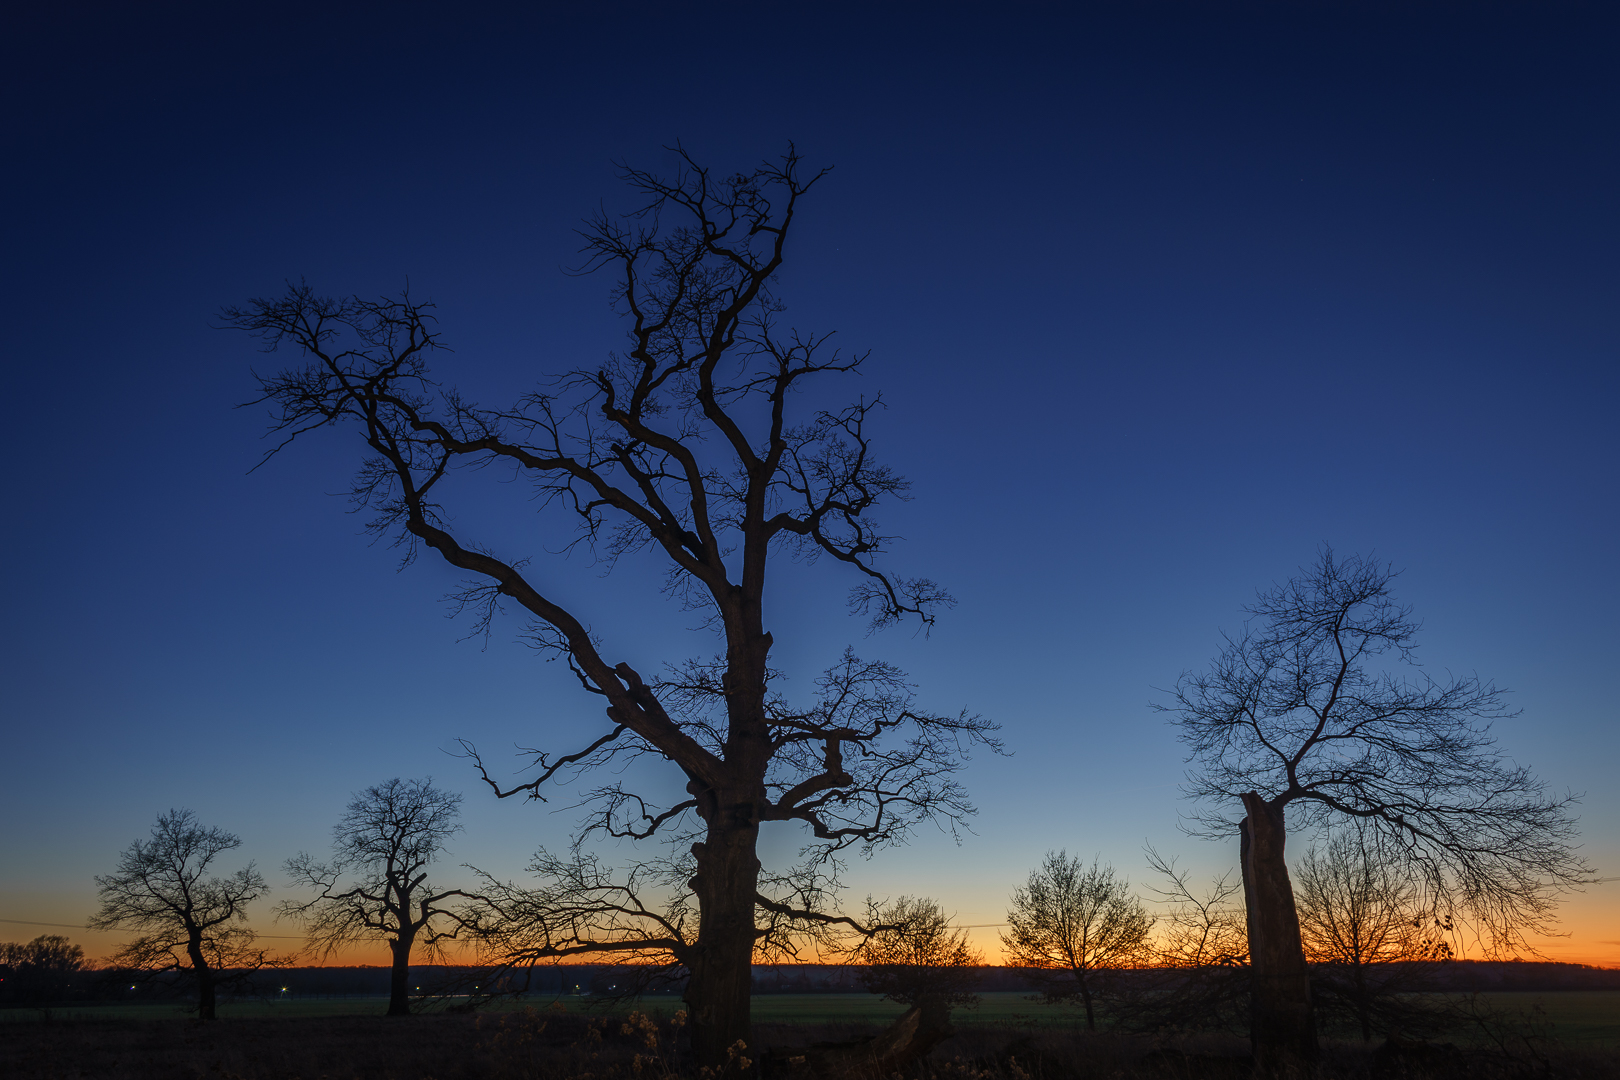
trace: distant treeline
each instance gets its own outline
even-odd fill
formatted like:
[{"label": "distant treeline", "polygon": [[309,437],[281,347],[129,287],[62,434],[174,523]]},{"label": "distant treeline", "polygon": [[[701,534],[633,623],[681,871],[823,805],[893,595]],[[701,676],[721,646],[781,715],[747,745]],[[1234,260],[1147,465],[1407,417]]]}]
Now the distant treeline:
[{"label": "distant treeline", "polygon": [[[426,965],[412,968],[413,986],[424,994],[486,992],[504,976],[506,987],[537,997],[614,995],[632,981],[626,969],[615,965],[563,965],[538,967],[515,975],[482,968]],[[1424,989],[1441,992],[1620,990],[1620,970],[1565,963],[1462,961],[1425,965]],[[81,1003],[155,1001],[174,997],[181,988],[174,981],[113,970],[78,970],[49,981],[22,977],[0,965],[0,1007],[33,1008]],[[387,996],[389,968],[369,967],[307,967],[238,972],[222,989],[223,998],[264,1000]],[[753,979],[755,994],[861,993],[860,969],[852,965],[800,965],[754,966]],[[974,969],[973,992],[1031,991],[1033,987],[1026,968],[986,966]],[[677,999],[681,989],[677,984],[656,994]]]}]

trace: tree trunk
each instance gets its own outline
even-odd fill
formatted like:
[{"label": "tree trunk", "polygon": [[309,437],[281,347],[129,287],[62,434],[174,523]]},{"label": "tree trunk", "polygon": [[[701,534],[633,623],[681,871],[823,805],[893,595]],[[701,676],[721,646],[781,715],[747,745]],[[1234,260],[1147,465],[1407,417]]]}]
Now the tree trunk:
[{"label": "tree trunk", "polygon": [[1080,980],[1080,990],[1084,1007],[1088,1030],[1095,1032],[1095,1021],[1092,996],[1083,974]]},{"label": "tree trunk", "polygon": [[1257,1073],[1270,1076],[1300,1075],[1309,1070],[1319,1055],[1308,973],[1301,942],[1297,912],[1284,855],[1286,834],[1282,807],[1271,805],[1255,792],[1241,795],[1247,815],[1240,825],[1251,972],[1251,1040]]},{"label": "tree trunk", "polygon": [[1371,992],[1367,985],[1364,965],[1358,961],[1354,966],[1355,1008],[1362,1032],[1364,1042],[1371,1042],[1373,1037],[1372,1031],[1370,1010]]},{"label": "tree trunk", "polygon": [[216,1020],[216,991],[213,973],[209,967],[201,949],[200,936],[194,934],[188,942],[188,955],[191,961],[198,990],[198,1016],[200,1020]]},{"label": "tree trunk", "polygon": [[712,810],[705,842],[692,845],[698,868],[691,884],[700,904],[699,935],[689,966],[690,978],[685,992],[695,1063],[723,1075],[732,1059],[742,1056],[751,1039],[751,966],[755,937],[755,907],[760,863],[756,855],[758,831],[753,800],[723,802]]},{"label": "tree trunk", "polygon": [[390,998],[386,1016],[410,1016],[409,997],[409,961],[414,935],[410,930],[402,929],[396,938],[390,942],[392,961],[390,977]]}]

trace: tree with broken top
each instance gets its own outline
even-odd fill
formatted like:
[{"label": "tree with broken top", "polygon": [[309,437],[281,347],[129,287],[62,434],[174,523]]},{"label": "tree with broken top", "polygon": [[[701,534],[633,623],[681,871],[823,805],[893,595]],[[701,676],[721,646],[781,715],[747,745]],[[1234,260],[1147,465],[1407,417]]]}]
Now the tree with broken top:
[{"label": "tree with broken top", "polygon": [[[585,834],[674,844],[650,878],[617,878],[583,854],[538,860],[551,903],[571,913],[563,924],[546,915],[530,928],[529,960],[603,952],[666,958],[685,969],[694,1049],[700,1064],[723,1069],[728,1048],[749,1037],[750,964],[760,946],[777,946],[793,933],[847,923],[827,908],[837,854],[903,839],[923,820],[953,826],[972,810],[954,775],[969,744],[996,745],[982,718],[921,711],[899,671],[849,654],[827,670],[810,702],[790,703],[771,661],[765,602],[772,564],[783,558],[831,557],[855,578],[848,605],[880,627],[911,618],[927,627],[950,598],[928,579],[899,577],[878,564],[890,541],[871,515],[884,501],[904,497],[907,482],[874,458],[869,426],[877,399],[795,417],[791,395],[807,383],[858,370],[865,357],[832,350],[828,337],[783,327],[774,287],[803,198],[827,173],[805,171],[796,153],[723,180],[676,148],[680,171],[668,178],[628,167],[621,175],[644,202],[624,219],[598,214],[583,229],[589,268],[615,274],[614,300],[629,329],[626,349],[601,366],[564,372],[508,408],[484,409],[433,383],[428,361],[443,347],[430,306],[409,297],[326,299],[304,286],[224,312],[225,323],[305,355],[303,365],[261,380],[281,444],[328,425],[357,429],[369,451],[354,485],[355,498],[375,511],[372,528],[474,575],[457,600],[476,609],[484,628],[507,603],[532,617],[531,642],[567,662],[585,692],[602,698],[608,721],[565,754],[535,753],[536,777],[506,788],[479,767],[499,796],[534,795],[585,770],[644,756],[673,763],[686,794],[665,804],[614,783],[594,790]],[[649,553],[667,569],[667,591],[706,614],[719,654],[652,673],[611,655],[611,614],[563,604],[548,572],[561,569],[555,560],[533,564],[507,540],[464,534],[446,509],[468,467],[499,467],[529,484],[544,509],[577,522],[580,541],[609,562]],[[808,850],[796,872],[765,874],[756,852],[761,827],[775,821],[801,827]],[[656,878],[659,899],[635,891]]]},{"label": "tree with broken top", "polygon": [[[1251,968],[1251,1035],[1259,1068],[1274,1072],[1300,1068],[1316,1058],[1317,1042],[1299,919],[1283,852],[1287,833],[1349,818],[1379,837],[1420,885],[1431,909],[1471,921],[1489,955],[1528,949],[1528,935],[1548,931],[1558,894],[1592,880],[1591,868],[1574,853],[1573,796],[1551,797],[1528,769],[1509,760],[1490,734],[1490,721],[1510,715],[1501,690],[1473,676],[1438,681],[1416,668],[1414,638],[1419,626],[1389,592],[1394,570],[1359,556],[1340,559],[1325,547],[1314,565],[1283,585],[1260,592],[1242,632],[1230,637],[1208,671],[1179,678],[1169,710],[1197,765],[1186,790],[1207,805],[1198,820],[1206,836],[1240,834]],[[1233,803],[1243,807],[1241,822],[1229,816]]]}]

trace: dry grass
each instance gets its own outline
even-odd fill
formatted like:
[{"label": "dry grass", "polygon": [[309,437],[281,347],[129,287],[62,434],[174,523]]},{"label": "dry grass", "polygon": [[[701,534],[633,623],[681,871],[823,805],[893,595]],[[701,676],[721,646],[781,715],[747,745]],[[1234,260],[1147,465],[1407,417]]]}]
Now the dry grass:
[{"label": "dry grass", "polygon": [[[680,1014],[668,1019],[637,1014],[593,1017],[559,1011],[525,1010],[477,1017],[444,1014],[395,1019],[356,1016],[234,1020],[207,1024],[184,1020],[126,1020],[13,1023],[0,1028],[0,1075],[10,1080],[70,1080],[77,1077],[124,1080],[667,1080],[692,1075],[683,1058]],[[973,1025],[942,1045],[915,1071],[919,1080],[1236,1080],[1249,1072],[1244,1041],[1226,1036],[1198,1036],[1164,1044],[1137,1037]],[[1320,1072],[1321,1080],[1526,1079],[1620,1080],[1620,1055],[1611,1050],[1578,1051],[1544,1047],[1510,1056],[1477,1049],[1423,1051],[1382,1059],[1361,1045],[1330,1045]],[[876,1030],[868,1025],[758,1024],[755,1033],[758,1046],[788,1047],[853,1038]],[[739,1053],[738,1066],[759,1054],[756,1048]]]}]

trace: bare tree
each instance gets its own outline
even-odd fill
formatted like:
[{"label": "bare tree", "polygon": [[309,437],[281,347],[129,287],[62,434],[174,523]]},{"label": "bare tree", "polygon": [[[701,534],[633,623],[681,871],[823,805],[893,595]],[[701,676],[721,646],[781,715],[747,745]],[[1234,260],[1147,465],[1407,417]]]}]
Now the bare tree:
[{"label": "bare tree", "polygon": [[903,896],[887,903],[869,902],[866,924],[876,931],[862,940],[854,955],[863,965],[858,976],[867,990],[904,1005],[935,1007],[947,1021],[950,1008],[975,1005],[979,998],[969,989],[984,958],[968,945],[966,930],[955,927],[936,900]]},{"label": "bare tree", "polygon": [[[1206,673],[1182,675],[1168,707],[1201,770],[1190,775],[1189,795],[1215,803],[1198,818],[1206,835],[1225,836],[1239,828],[1253,979],[1251,1033],[1259,1066],[1269,1070],[1292,1068],[1316,1058],[1317,1040],[1296,907],[1284,855],[1286,809],[1292,807],[1294,828],[1322,825],[1337,817],[1357,819],[1383,837],[1433,898],[1463,911],[1479,926],[1490,952],[1503,953],[1527,946],[1526,934],[1547,930],[1558,892],[1591,880],[1591,869],[1573,852],[1572,796],[1550,797],[1527,768],[1510,762],[1489,734],[1491,720],[1508,715],[1502,691],[1472,676],[1438,681],[1415,669],[1414,638],[1419,625],[1390,595],[1391,568],[1355,556],[1341,560],[1325,547],[1315,565],[1287,583],[1260,593],[1240,634],[1231,637]],[[1224,809],[1240,804],[1245,816],[1235,824]]]},{"label": "bare tree", "polygon": [[197,988],[199,1019],[216,1019],[216,988],[222,972],[265,966],[266,954],[252,947],[256,934],[245,925],[246,906],[269,891],[252,862],[227,877],[209,876],[215,858],[240,846],[239,837],[217,828],[203,828],[190,810],[171,810],[159,818],[148,841],[137,839],[121,855],[116,873],[95,878],[102,904],[87,926],[99,930],[134,929],[142,935],[116,952],[111,964],[149,972],[189,972]]},{"label": "bare tree", "polygon": [[1432,964],[1452,957],[1452,920],[1427,899],[1419,881],[1410,875],[1399,856],[1385,850],[1380,837],[1352,824],[1333,831],[1323,848],[1311,847],[1298,865],[1298,905],[1302,943],[1313,972],[1313,993],[1318,1006],[1348,1016],[1368,1042],[1377,1030],[1407,1035],[1439,1026],[1447,1017],[1414,993],[1424,989]]},{"label": "bare tree", "polygon": [[[581,770],[640,756],[671,762],[686,794],[665,803],[614,784],[596,790],[587,832],[614,837],[670,839],[691,852],[693,917],[675,933],[650,914],[659,904],[612,906],[612,919],[644,921],[645,934],[597,926],[549,953],[658,948],[685,968],[695,1054],[702,1066],[725,1068],[728,1048],[749,1037],[750,964],[760,937],[759,914],[805,928],[834,916],[762,890],[759,829],[775,821],[800,826],[821,859],[899,839],[921,821],[957,822],[972,809],[954,776],[968,743],[989,743],[992,725],[972,715],[939,715],[919,709],[899,671],[849,654],[822,678],[813,702],[793,707],[769,661],[774,638],[765,621],[772,556],[832,558],[855,577],[848,605],[880,627],[911,617],[926,627],[949,597],[928,579],[896,576],[877,562],[891,542],[872,515],[883,501],[904,498],[908,484],[874,456],[869,426],[879,399],[794,417],[794,393],[824,378],[857,371],[865,357],[833,350],[827,336],[784,327],[772,284],[781,271],[802,199],[827,173],[805,173],[796,154],[722,180],[677,149],[683,167],[671,179],[627,167],[622,176],[644,202],[627,218],[596,216],[583,229],[588,267],[615,273],[614,300],[628,327],[627,347],[600,366],[564,372],[507,409],[481,408],[433,383],[427,362],[443,347],[429,305],[410,299],[325,299],[304,286],[223,314],[227,324],[303,354],[304,365],[261,380],[284,445],[316,428],[356,427],[369,451],[353,488],[357,501],[374,509],[373,528],[416,551],[423,545],[474,577],[456,600],[475,609],[485,631],[505,603],[532,617],[531,643],[566,660],[585,691],[602,699],[608,720],[568,753],[535,752],[533,780],[508,788],[482,772],[499,796],[533,795]],[[555,559],[531,568],[521,545],[471,533],[444,509],[473,467],[495,466],[528,483],[540,506],[578,524],[580,541],[609,563],[648,552],[663,563],[669,594],[706,613],[719,655],[655,675],[614,657],[606,636],[622,611],[592,610],[557,587]]]},{"label": "bare tree", "polygon": [[1201,888],[1194,885],[1190,874],[1149,846],[1146,850],[1147,861],[1160,884],[1146,886],[1156,901],[1155,931],[1148,945],[1147,971],[1138,972],[1119,1008],[1128,1024],[1153,1031],[1236,1030],[1247,1024],[1249,981],[1245,912],[1238,896],[1242,886],[1223,873]]},{"label": "bare tree", "polygon": [[1110,867],[1094,861],[1089,867],[1062,851],[1048,853],[1040,866],[1014,894],[1008,914],[1009,929],[1001,937],[1008,963],[1029,968],[1050,1001],[1078,999],[1084,1006],[1088,1029],[1096,1029],[1095,1005],[1112,990],[1111,976],[1119,969],[1137,966],[1146,956],[1147,937],[1154,922],[1139,900],[1130,893],[1129,884]]},{"label": "bare tree", "polygon": [[431,955],[441,955],[444,941],[455,938],[467,924],[465,913],[445,903],[453,898],[474,899],[460,889],[439,889],[428,880],[428,866],[438,857],[447,838],[457,830],[461,796],[432,787],[431,779],[393,779],[355,794],[334,830],[333,860],[320,864],[304,852],[287,861],[284,868],[296,885],[319,890],[310,901],[283,901],[278,912],[303,924],[312,944],[325,955],[360,940],[386,939],[391,953],[389,1016],[409,1015],[409,973],[412,949],[419,944]]},{"label": "bare tree", "polygon": [[1234,899],[1242,885],[1230,880],[1230,873],[1215,878],[1201,893],[1193,888],[1188,871],[1176,869],[1175,862],[1148,846],[1146,853],[1150,867],[1164,884],[1149,887],[1164,907],[1155,922],[1159,930],[1152,957],[1154,964],[1171,969],[1192,970],[1213,967],[1245,966],[1249,962],[1244,910]]}]

